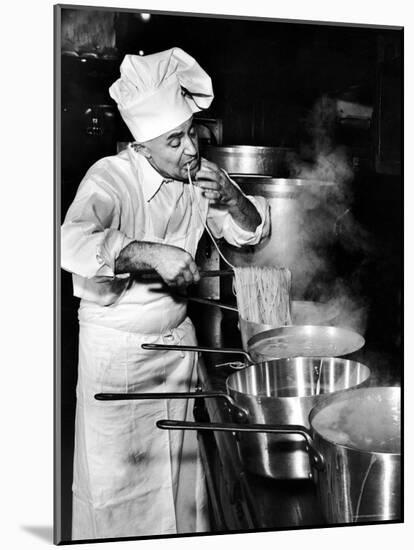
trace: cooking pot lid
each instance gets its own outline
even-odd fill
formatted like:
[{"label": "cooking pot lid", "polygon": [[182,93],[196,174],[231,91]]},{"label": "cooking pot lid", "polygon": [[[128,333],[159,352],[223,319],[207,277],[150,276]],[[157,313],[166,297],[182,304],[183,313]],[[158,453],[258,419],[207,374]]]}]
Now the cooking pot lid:
[{"label": "cooking pot lid", "polygon": [[294,326],[290,325],[269,330],[254,335],[248,342],[249,353],[256,358],[260,357],[264,360],[293,357],[336,357],[351,353],[361,348],[365,342],[364,338],[359,334],[353,331],[337,327],[312,325]]}]

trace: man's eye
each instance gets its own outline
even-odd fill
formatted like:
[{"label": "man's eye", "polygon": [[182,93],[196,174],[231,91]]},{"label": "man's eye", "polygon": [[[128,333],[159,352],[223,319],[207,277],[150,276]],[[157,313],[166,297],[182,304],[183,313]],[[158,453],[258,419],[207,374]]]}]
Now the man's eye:
[{"label": "man's eye", "polygon": [[170,146],[174,148],[178,148],[180,144],[180,141],[176,140],[171,142],[170,141]]}]

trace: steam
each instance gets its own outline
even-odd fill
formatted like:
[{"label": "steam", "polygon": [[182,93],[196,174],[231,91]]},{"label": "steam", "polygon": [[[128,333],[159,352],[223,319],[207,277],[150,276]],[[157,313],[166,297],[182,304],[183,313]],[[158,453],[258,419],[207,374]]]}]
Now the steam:
[{"label": "steam", "polygon": [[[303,180],[303,191],[299,197],[303,219],[297,226],[301,228],[298,240],[303,248],[303,254],[296,254],[296,264],[293,270],[293,295],[300,298],[324,303],[329,310],[339,312],[332,324],[357,331],[361,334],[365,333],[368,310],[368,301],[361,293],[361,280],[367,260],[372,250],[372,243],[370,235],[356,220],[352,213],[353,194],[351,185],[354,178],[352,163],[345,148],[335,144],[336,102],[327,96],[322,96],[315,104],[304,123],[305,131],[309,139],[302,145],[301,156],[293,160],[290,166],[290,177]],[[346,252],[359,254],[362,259],[358,267],[347,281],[338,275],[334,257],[332,253],[333,245],[339,239]]]},{"label": "steam", "polygon": [[303,161],[296,160],[290,167],[290,173],[291,177],[296,177],[311,180],[330,182],[336,183],[336,189],[343,192],[345,189],[342,184],[352,181],[354,174],[345,148],[340,146],[328,151],[318,150],[312,163]]},{"label": "steam", "polygon": [[347,328],[355,331],[361,334],[365,333],[368,314],[369,312],[369,304],[367,298],[359,294],[357,290],[351,287],[350,283],[337,276],[331,284],[321,284],[314,290],[318,301],[324,303],[326,308],[332,312],[331,324],[343,328]]},{"label": "steam", "polygon": [[381,350],[381,352],[374,350],[367,350],[363,348],[358,354],[358,360],[367,366],[371,371],[370,386],[401,386],[402,368],[401,362],[396,361],[395,357],[392,356]]}]

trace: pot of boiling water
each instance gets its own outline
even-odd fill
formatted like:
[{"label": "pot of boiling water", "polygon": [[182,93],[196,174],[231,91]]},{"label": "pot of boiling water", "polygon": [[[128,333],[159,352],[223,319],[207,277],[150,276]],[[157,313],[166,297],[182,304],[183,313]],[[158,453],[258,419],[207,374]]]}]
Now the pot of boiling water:
[{"label": "pot of boiling water", "polygon": [[331,524],[401,520],[400,423],[400,395],[401,391],[399,387],[373,387],[361,389],[351,390],[345,394],[329,397],[312,410],[309,419],[312,432],[313,444],[323,458],[324,465],[323,469],[314,469],[322,512],[327,521]]}]

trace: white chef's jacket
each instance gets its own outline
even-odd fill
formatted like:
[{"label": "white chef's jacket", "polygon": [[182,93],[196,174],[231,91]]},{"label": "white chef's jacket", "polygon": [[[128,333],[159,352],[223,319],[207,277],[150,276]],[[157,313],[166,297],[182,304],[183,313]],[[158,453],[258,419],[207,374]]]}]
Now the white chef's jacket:
[{"label": "white chef's jacket", "polygon": [[92,397],[99,392],[147,392],[190,391],[195,386],[197,357],[195,353],[145,351],[140,346],[144,342],[194,345],[196,341],[191,321],[186,316],[186,302],[175,300],[161,285],[138,282],[130,274],[114,275],[114,264],[120,252],[132,240],[169,244],[183,248],[194,257],[199,240],[203,232],[202,215],[216,238],[222,237],[235,246],[257,244],[269,232],[269,215],[266,199],[249,197],[263,220],[253,233],[239,227],[225,210],[210,206],[198,187],[192,193],[189,184],[165,179],[155,171],[145,158],[130,146],[117,155],[100,160],[87,172],[67,213],[61,232],[61,259],[63,268],[73,273],[74,294],[81,299],[79,311],[80,333],[74,463],[72,536],[74,540],[114,537],[141,536],[203,531],[208,529],[205,485],[194,432],[166,431],[155,428],[156,419],[167,418],[183,420],[192,418],[191,402],[180,400],[98,402]]},{"label": "white chef's jacket", "polygon": [[[83,320],[111,326],[115,322],[119,328],[145,333],[150,328],[162,331],[166,328],[163,316],[165,311],[169,312],[169,324],[176,324],[185,317],[185,304],[179,304],[167,294],[151,292],[149,285],[133,282],[129,275],[114,275],[115,261],[121,250],[133,240],[177,245],[185,249],[194,257],[198,243],[204,229],[200,217],[200,211],[216,239],[223,237],[228,243],[237,246],[256,244],[269,233],[269,219],[267,203],[263,197],[249,197],[259,212],[262,222],[253,233],[244,230],[237,225],[227,211],[216,207],[209,207],[209,203],[198,187],[193,188],[199,208],[192,204],[190,184],[176,181],[166,181],[145,159],[130,146],[117,155],[100,160],[88,171],[66,216],[61,232],[61,260],[63,268],[73,273],[74,295],[82,299],[81,312]],[[140,315],[135,314],[139,303]],[[104,309],[100,306],[112,306]]]}]

